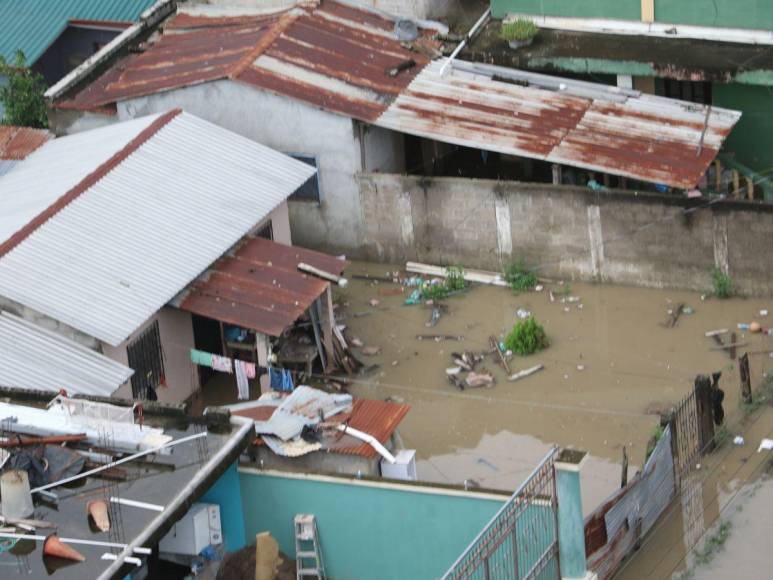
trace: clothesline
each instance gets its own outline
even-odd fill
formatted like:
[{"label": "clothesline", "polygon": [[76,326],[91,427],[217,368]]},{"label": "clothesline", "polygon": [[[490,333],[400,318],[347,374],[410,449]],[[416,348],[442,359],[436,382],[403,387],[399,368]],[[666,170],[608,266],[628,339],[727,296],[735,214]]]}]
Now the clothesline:
[{"label": "clothesline", "polygon": [[255,379],[258,370],[269,373],[271,389],[288,392],[294,390],[294,384],[291,373],[288,369],[284,369],[273,367],[263,367],[254,363],[239,360],[195,349],[190,350],[191,361],[195,364],[230,374],[236,373],[238,396],[238,400],[249,400],[249,388],[248,379]]}]

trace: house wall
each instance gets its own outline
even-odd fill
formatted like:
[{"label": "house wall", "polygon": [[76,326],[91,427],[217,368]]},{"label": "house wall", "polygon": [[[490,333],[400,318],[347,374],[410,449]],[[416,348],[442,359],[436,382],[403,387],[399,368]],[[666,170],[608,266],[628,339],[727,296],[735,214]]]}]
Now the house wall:
[{"label": "house wall", "polygon": [[[119,346],[113,347],[105,343],[102,344],[102,352],[108,357],[128,366],[127,346],[154,322],[158,321],[162,347],[164,356],[164,367],[167,386],[158,388],[157,393],[159,402],[168,403],[182,402],[189,397],[197,386],[193,366],[190,359],[190,349],[194,348],[194,343],[192,317],[190,313],[170,307],[165,307],[160,310]],[[116,391],[115,396],[132,399],[131,383],[127,383]]]},{"label": "house wall", "polygon": [[[353,0],[348,3],[371,7],[389,14],[422,19],[427,18],[437,18],[446,14],[450,7],[465,0]],[[204,4],[218,6],[225,6],[231,9],[238,7],[258,8],[280,8],[295,5],[299,0],[195,0],[192,4]]]},{"label": "house wall", "polygon": [[371,171],[402,171],[402,134],[375,128],[365,131],[364,143],[361,148],[359,126],[347,117],[327,112],[283,96],[279,96],[228,80],[223,80],[125,101],[118,104],[118,120],[124,120],[180,107],[188,112],[282,152],[316,156],[322,197],[320,202],[292,201],[288,205],[293,242],[302,246],[310,246],[333,253],[340,253],[359,244],[360,207],[356,174],[362,170],[362,154],[364,149],[375,160],[368,165]]},{"label": "house wall", "polygon": [[654,194],[613,191],[599,193],[579,187],[451,178],[423,178],[410,176],[369,174],[360,177],[363,241],[360,247],[350,249],[350,257],[401,263],[410,260],[448,265],[456,264],[499,271],[515,259],[522,259],[546,276],[656,287],[683,288],[704,291],[711,290],[711,271],[716,267],[728,271],[740,292],[764,296],[773,293],[773,257],[772,253],[749,252],[749,248],[773,248],[773,206],[742,201],[708,205],[706,200]]},{"label": "house wall", "polygon": [[301,512],[314,514],[317,521],[327,576],[339,580],[357,579],[440,578],[502,505],[508,496],[443,488],[426,485],[407,484],[298,473],[264,471],[239,467],[247,537],[252,538],[258,532],[269,531],[276,538],[283,552],[294,558],[293,517]]},{"label": "house wall", "polygon": [[[655,22],[684,24],[730,28],[773,29],[773,4],[768,0],[654,0]],[[639,0],[491,0],[492,14],[494,18],[502,18],[508,13],[523,13],[554,16],[588,18],[601,18],[641,20],[643,2]]]},{"label": "house wall", "polygon": [[61,34],[48,48],[35,63],[33,69],[42,74],[47,84],[51,86],[117,36],[122,31],[100,29],[76,26],[68,26]]}]

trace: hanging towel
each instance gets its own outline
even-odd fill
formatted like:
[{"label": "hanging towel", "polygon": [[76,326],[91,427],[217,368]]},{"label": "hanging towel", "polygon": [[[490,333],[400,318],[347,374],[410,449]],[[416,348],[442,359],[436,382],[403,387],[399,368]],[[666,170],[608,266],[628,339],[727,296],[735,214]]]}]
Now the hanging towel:
[{"label": "hanging towel", "polygon": [[210,353],[194,349],[191,349],[190,354],[191,360],[194,364],[211,368],[212,366],[212,354]]},{"label": "hanging towel", "polygon": [[238,395],[238,400],[249,400],[249,386],[246,368],[247,363],[237,359],[234,359],[234,367],[236,376]]},{"label": "hanging towel", "polygon": [[256,379],[256,364],[254,363],[247,362],[241,361],[246,373],[246,377],[249,379]]},{"label": "hanging towel", "polygon": [[212,368],[217,371],[229,373],[229,374],[233,372],[232,363],[232,359],[222,356],[216,355],[212,355]]},{"label": "hanging towel", "polygon": [[291,372],[287,369],[270,368],[269,371],[271,388],[278,391],[289,392],[293,391],[294,387]]}]

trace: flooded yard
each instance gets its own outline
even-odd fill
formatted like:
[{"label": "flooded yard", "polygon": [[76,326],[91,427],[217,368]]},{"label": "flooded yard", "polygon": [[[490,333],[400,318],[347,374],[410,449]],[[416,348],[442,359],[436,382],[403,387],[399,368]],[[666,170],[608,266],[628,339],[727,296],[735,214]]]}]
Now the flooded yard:
[{"label": "flooded yard", "polygon": [[[583,471],[584,508],[587,513],[620,484],[620,462],[623,445],[627,447],[632,473],[643,462],[647,442],[658,422],[658,413],[668,408],[691,390],[696,375],[723,370],[720,386],[725,390],[728,413],[737,407],[739,396],[737,364],[704,333],[718,328],[732,329],[749,352],[773,348],[773,338],[737,330],[737,324],[758,321],[763,327],[771,323],[759,312],[772,306],[773,300],[732,298],[727,300],[704,299],[696,292],[646,289],[570,282],[569,294],[579,301],[550,300],[549,290],[558,286],[547,283],[541,292],[514,293],[508,288],[479,285],[442,301],[447,307],[434,327],[430,327],[431,306],[403,304],[412,290],[393,283],[351,279],[348,288],[337,291],[338,315],[350,336],[359,339],[364,346],[353,350],[365,364],[379,364],[377,369],[354,378],[349,389],[356,396],[375,398],[399,397],[413,407],[399,429],[406,448],[417,448],[419,479],[513,490],[527,475],[552,444],[588,450],[592,457]],[[527,357],[514,356],[509,362],[512,373],[542,363],[544,370],[513,383],[489,352],[480,365],[497,378],[494,387],[459,389],[447,380],[446,369],[453,366],[451,352],[490,351],[489,336],[502,340],[517,320],[518,309],[529,310],[544,327],[551,342],[548,349]],[[401,271],[401,267],[354,262],[347,273],[385,276],[387,271]],[[763,372],[773,367],[773,359],[764,354],[750,356],[752,378],[759,382]],[[695,312],[682,315],[673,329],[664,326],[670,311],[682,302]],[[460,335],[464,341],[417,340],[419,334]],[[380,347],[378,354],[367,356],[367,347]]]}]

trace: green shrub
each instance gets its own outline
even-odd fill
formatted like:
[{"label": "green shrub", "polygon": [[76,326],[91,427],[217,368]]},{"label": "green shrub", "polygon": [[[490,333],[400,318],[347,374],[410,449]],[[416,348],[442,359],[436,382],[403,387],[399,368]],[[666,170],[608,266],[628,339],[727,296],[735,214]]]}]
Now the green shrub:
[{"label": "green shrub", "polygon": [[439,300],[447,297],[452,292],[462,290],[467,287],[467,283],[464,277],[464,270],[460,267],[448,267],[446,270],[446,279],[436,283],[426,282],[422,285],[421,290],[422,297],[426,300]]},{"label": "green shrub", "polygon": [[529,355],[549,347],[549,341],[544,329],[533,317],[530,317],[523,321],[519,321],[514,325],[512,330],[507,336],[504,341],[506,348],[520,355]]},{"label": "green shrub", "polygon": [[0,89],[0,102],[5,110],[2,120],[2,124],[41,128],[46,128],[48,123],[44,93],[46,89],[46,84],[42,75],[29,69],[23,52],[17,51],[14,60],[9,63],[0,55],[0,76],[6,76],[7,82]]},{"label": "green shrub", "polygon": [[464,277],[464,270],[460,267],[454,266],[446,268],[446,276],[445,285],[449,291],[455,291],[464,289],[468,285]]},{"label": "green shrub", "polygon": [[511,289],[515,292],[521,292],[532,289],[538,282],[536,275],[532,271],[528,269],[522,261],[510,264],[504,273],[504,277]]},{"label": "green shrub", "polygon": [[521,41],[528,40],[535,37],[539,31],[539,27],[529,19],[520,18],[513,21],[503,23],[502,26],[501,33],[503,38],[508,41]]},{"label": "green shrub", "polygon": [[731,277],[720,270],[716,268],[712,272],[712,280],[715,296],[720,299],[726,299],[733,295],[733,283]]}]

